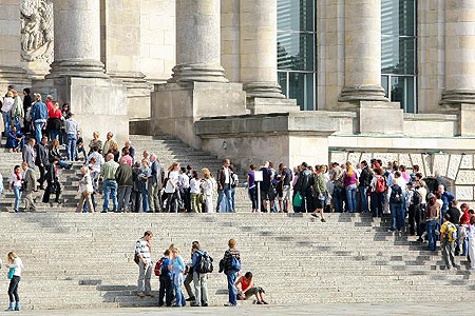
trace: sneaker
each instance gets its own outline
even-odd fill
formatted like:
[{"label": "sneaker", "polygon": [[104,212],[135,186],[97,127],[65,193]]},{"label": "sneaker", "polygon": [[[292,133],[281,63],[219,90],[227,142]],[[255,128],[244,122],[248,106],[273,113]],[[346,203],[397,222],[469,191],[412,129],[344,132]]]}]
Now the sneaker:
[{"label": "sneaker", "polygon": [[195,297],[190,297],[185,300],[186,301],[190,302],[195,301]]},{"label": "sneaker", "polygon": [[310,215],[316,218],[318,218],[318,215],[313,213],[311,214]]},{"label": "sneaker", "polygon": [[150,293],[149,294],[145,294],[146,296],[150,297],[154,297],[156,296]]},{"label": "sneaker", "polygon": [[227,303],[225,303],[224,306],[227,307],[232,307],[237,306],[229,302]]},{"label": "sneaker", "polygon": [[264,300],[261,302],[266,305],[270,304]]},{"label": "sneaker", "polygon": [[141,292],[136,295],[142,298],[144,298],[146,295],[142,292]]},{"label": "sneaker", "polygon": [[256,304],[261,305],[264,303],[260,301],[257,301]]},{"label": "sneaker", "polygon": [[204,303],[200,306],[204,307],[208,307],[208,303]]},{"label": "sneaker", "polygon": [[327,221],[323,218],[322,217],[321,222],[325,222]]},{"label": "sneaker", "polygon": [[200,304],[196,303],[191,303],[190,306],[193,307],[200,307]]}]

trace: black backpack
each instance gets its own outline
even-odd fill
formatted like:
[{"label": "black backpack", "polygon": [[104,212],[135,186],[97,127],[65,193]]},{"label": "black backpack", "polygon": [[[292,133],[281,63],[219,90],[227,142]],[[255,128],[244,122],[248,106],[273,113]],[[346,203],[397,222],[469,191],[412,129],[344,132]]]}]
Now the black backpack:
[{"label": "black backpack", "polygon": [[420,193],[416,190],[415,189],[412,197],[412,204],[415,206],[419,206],[422,201],[422,198]]},{"label": "black backpack", "polygon": [[195,271],[198,273],[202,274],[207,273],[212,273],[213,271],[213,259],[207,252],[201,253],[199,251],[199,258],[196,268],[195,266]]},{"label": "black backpack", "polygon": [[401,188],[397,185],[396,185],[392,187],[391,195],[390,196],[390,203],[394,203],[399,204],[403,202],[402,199],[402,192]]}]

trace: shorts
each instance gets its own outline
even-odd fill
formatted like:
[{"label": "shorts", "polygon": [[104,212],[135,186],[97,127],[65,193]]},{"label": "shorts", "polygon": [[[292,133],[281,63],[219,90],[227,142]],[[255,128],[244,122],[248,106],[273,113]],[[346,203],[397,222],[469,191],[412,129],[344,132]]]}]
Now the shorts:
[{"label": "shorts", "polygon": [[260,293],[264,293],[265,295],[265,292],[262,287],[258,286],[256,287],[251,288],[245,293],[246,299],[253,295],[259,294]]},{"label": "shorts", "polygon": [[291,194],[290,185],[284,185],[283,188],[282,195],[280,196],[279,197],[280,200],[286,200],[290,201],[291,199]]},{"label": "shorts", "polygon": [[314,202],[316,210],[317,209],[322,209],[324,208],[325,200],[326,199],[322,199],[317,196],[317,197],[314,198]]}]

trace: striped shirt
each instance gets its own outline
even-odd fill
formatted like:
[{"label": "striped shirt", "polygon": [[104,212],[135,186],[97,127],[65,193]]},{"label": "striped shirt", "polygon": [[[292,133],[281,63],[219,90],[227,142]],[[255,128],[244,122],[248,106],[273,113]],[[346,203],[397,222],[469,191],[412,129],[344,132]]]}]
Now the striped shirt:
[{"label": "striped shirt", "polygon": [[141,238],[138,240],[137,241],[135,247],[135,253],[139,255],[143,258],[143,260],[147,262],[151,262],[151,255],[149,242]]}]

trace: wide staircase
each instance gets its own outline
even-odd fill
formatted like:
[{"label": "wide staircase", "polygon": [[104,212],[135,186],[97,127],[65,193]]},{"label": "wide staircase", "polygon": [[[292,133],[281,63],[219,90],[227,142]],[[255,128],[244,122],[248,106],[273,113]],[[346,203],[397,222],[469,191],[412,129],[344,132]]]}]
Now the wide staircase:
[{"label": "wide staircase", "polygon": [[[465,258],[456,257],[461,266],[459,270],[446,271],[441,268],[443,264],[439,252],[430,252],[411,237],[399,237],[387,232],[387,227],[371,216],[356,214],[328,214],[326,224],[305,214],[250,214],[250,207],[243,188],[238,189],[237,212],[232,214],[184,214],[146,213],[73,214],[78,164],[75,172],[63,171],[63,178],[71,182],[65,191],[72,197],[59,207],[44,206],[36,213],[11,213],[12,198],[8,192],[2,202],[11,212],[0,212],[0,252],[4,261],[6,253],[13,250],[24,260],[25,268],[20,288],[24,309],[70,309],[157,306],[157,298],[138,298],[135,291],[138,269],[133,260],[134,242],[147,230],[153,231],[152,252],[156,260],[171,242],[180,247],[185,261],[190,259],[190,243],[198,239],[214,258],[216,271],[209,275],[210,305],[221,305],[227,301],[226,276],[217,272],[218,263],[227,247],[227,240],[234,238],[242,255],[242,272],[253,271],[255,282],[266,290],[269,302],[273,304],[336,303],[366,302],[375,303],[398,302],[438,302],[473,301],[475,297],[475,284]],[[192,162],[197,169],[205,165],[216,170],[221,164],[219,160],[204,153],[196,154],[182,143],[169,137],[154,139],[136,136],[133,141],[138,150],[141,142],[159,155],[161,161],[166,165],[175,159],[185,163]],[[16,159],[16,154],[2,153],[0,164],[3,176]],[[158,288],[158,279],[153,277],[154,294]],[[7,276],[5,270],[0,278]]]}]

